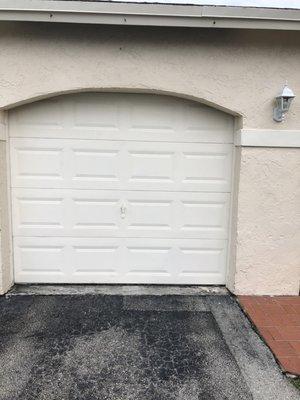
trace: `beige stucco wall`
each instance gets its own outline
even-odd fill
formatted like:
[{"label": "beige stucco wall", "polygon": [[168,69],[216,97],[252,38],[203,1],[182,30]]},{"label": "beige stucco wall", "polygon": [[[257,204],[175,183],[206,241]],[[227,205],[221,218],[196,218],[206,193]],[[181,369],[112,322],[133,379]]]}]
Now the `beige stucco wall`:
[{"label": "beige stucco wall", "polygon": [[[251,128],[280,128],[272,119],[272,100],[287,79],[290,85],[296,92],[300,92],[300,79],[299,75],[300,55],[299,49],[300,39],[299,32],[244,31],[238,30],[174,29],[150,28],[90,26],[50,24],[7,24],[0,25],[0,108],[25,100],[70,90],[112,88],[139,89],[147,91],[155,90],[188,96],[204,100],[244,115],[243,126]],[[285,129],[299,129],[300,97],[294,101],[292,112],[285,124]]]},{"label": "beige stucco wall", "polygon": [[236,253],[236,270],[235,285],[237,293],[258,294],[299,294],[300,258],[300,149],[272,148],[243,148],[241,162],[239,189]]},{"label": "beige stucco wall", "polygon": [[[65,25],[59,24],[1,23],[0,31],[0,109],[7,109],[21,103],[65,92],[83,90],[122,90],[167,93],[205,102],[239,116],[238,125],[251,129],[278,129],[300,130],[300,95],[295,100],[284,124],[275,123],[272,119],[273,99],[287,79],[295,94],[300,94],[300,32],[244,31],[238,30],[176,29]],[[228,287],[236,293],[281,294],[297,294],[299,289],[299,216],[300,148],[243,148],[237,151],[233,215],[230,269],[228,276]],[[12,271],[8,255],[9,231],[2,220],[2,261],[5,271]],[[5,172],[4,148],[1,144],[2,176]],[[10,272],[3,272],[6,282],[10,282]],[[7,196],[3,194],[1,201],[4,210]],[[6,289],[8,283],[2,284],[2,292]]]}]

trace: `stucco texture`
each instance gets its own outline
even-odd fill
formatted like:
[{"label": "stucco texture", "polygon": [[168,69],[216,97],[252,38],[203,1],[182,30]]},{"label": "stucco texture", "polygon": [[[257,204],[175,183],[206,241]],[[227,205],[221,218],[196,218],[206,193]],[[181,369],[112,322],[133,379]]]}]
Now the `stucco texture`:
[{"label": "stucco texture", "polygon": [[[2,23],[0,30],[0,107],[9,107],[19,102],[63,92],[91,89],[96,90],[114,89],[120,90],[139,90],[171,93],[197,99],[243,116],[243,126],[250,128],[278,128],[272,118],[273,99],[287,79],[295,93],[300,92],[300,78],[299,74],[300,56],[298,49],[300,38],[300,32],[285,32],[228,30],[119,27],[27,23]],[[299,129],[299,117],[295,117],[295,113],[300,110],[300,97],[295,99],[290,116],[285,123],[285,129]]]},{"label": "stucco texture", "polygon": [[[211,105],[237,116],[236,126],[251,129],[277,129],[300,130],[300,54],[299,50],[300,32],[193,29],[94,26],[80,25],[32,23],[0,23],[0,109],[8,110],[16,105],[64,93],[80,91],[124,91],[168,94],[191,99]],[[300,149],[242,148],[235,170],[235,198],[233,210],[233,231],[231,266],[228,276],[228,285],[232,291],[242,294],[297,294],[299,289],[299,176]],[[287,80],[296,96],[284,125],[274,122],[272,118],[274,98]],[[2,256],[2,261],[6,284],[2,284],[2,292],[6,290],[11,279],[11,265],[8,258],[10,237],[8,221],[2,232],[2,243],[6,243]],[[7,196],[2,195],[1,210],[7,210]],[[5,161],[1,170],[5,180]],[[5,150],[3,146],[1,157],[5,160]]]},{"label": "stucco texture", "polygon": [[235,292],[243,294],[299,294],[300,263],[300,149],[262,148],[244,148],[242,152],[239,190],[237,226]]}]

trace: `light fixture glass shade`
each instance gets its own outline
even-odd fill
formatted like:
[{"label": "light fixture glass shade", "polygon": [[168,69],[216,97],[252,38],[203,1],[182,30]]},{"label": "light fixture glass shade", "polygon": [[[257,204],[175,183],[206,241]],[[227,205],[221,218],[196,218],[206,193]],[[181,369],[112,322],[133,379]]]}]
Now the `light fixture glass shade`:
[{"label": "light fixture glass shade", "polygon": [[295,96],[292,90],[286,85],[285,85],[280,95],[276,97],[276,106],[274,109],[273,115],[273,119],[278,122],[282,122],[284,119],[285,114],[289,109],[292,102]]}]

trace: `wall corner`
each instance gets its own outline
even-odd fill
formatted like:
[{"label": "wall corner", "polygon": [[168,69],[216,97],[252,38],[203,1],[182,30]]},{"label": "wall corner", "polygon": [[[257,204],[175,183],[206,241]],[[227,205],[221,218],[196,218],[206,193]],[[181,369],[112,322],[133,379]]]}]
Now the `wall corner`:
[{"label": "wall corner", "polygon": [[10,214],[11,216],[10,207],[10,194],[8,189],[9,185],[8,162],[8,153],[7,130],[7,117],[6,113],[0,111],[0,295],[5,294],[10,289],[13,284],[12,256],[11,229]]},{"label": "wall corner", "polygon": [[235,129],[235,133],[234,142],[235,142],[233,162],[232,175],[232,197],[231,201],[230,222],[230,234],[229,239],[227,268],[226,285],[227,288],[231,293],[236,294],[236,262],[237,240],[237,224],[238,210],[239,188],[240,171],[241,157],[241,147],[236,144],[236,139],[240,131],[240,126],[236,123]]}]

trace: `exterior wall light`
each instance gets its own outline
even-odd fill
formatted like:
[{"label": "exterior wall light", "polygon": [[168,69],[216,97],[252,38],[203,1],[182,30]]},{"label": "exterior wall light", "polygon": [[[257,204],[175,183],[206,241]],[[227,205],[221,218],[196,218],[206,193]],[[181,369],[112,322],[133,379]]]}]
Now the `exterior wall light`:
[{"label": "exterior wall light", "polygon": [[291,103],[295,96],[292,90],[286,84],[283,89],[281,93],[281,94],[276,97],[276,105],[273,112],[273,118],[276,122],[280,122],[284,121],[285,115],[288,111],[290,107]]}]

